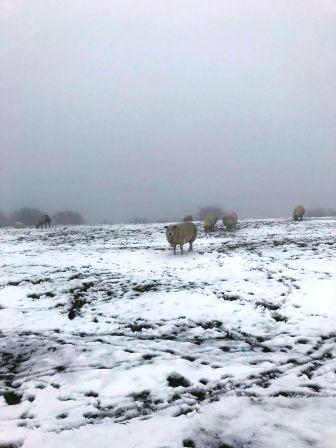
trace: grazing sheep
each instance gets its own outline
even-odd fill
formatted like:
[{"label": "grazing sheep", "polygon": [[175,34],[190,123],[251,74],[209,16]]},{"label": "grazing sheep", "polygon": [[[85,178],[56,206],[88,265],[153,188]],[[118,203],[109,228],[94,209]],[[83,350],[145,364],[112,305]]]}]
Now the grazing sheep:
[{"label": "grazing sheep", "polygon": [[166,237],[171,246],[173,246],[174,250],[174,254],[176,254],[176,246],[178,245],[180,246],[181,254],[183,253],[183,245],[189,241],[189,251],[192,251],[193,248],[192,245],[195,240],[197,236],[197,228],[195,224],[191,222],[183,222],[178,224],[173,225],[165,226],[166,230]]},{"label": "grazing sheep", "polygon": [[21,229],[26,227],[24,223],[22,222],[17,221],[16,223],[15,221],[14,227],[17,229]]},{"label": "grazing sheep", "polygon": [[295,207],[293,213],[293,217],[294,221],[301,221],[303,220],[303,216],[305,213],[305,208],[301,205],[299,205]]},{"label": "grazing sheep", "polygon": [[193,216],[191,215],[187,215],[183,218],[183,222],[192,222],[193,220]]},{"label": "grazing sheep", "polygon": [[236,227],[238,221],[238,217],[237,213],[233,212],[228,212],[230,213],[225,213],[223,217],[223,223],[227,230],[234,230]]},{"label": "grazing sheep", "polygon": [[51,225],[51,219],[49,215],[45,214],[46,215],[43,215],[39,218],[37,223],[35,227],[37,228],[50,227]]},{"label": "grazing sheep", "polygon": [[216,215],[213,213],[208,213],[210,214],[206,215],[203,226],[204,226],[204,228],[205,232],[209,232],[214,230],[215,224],[216,224],[218,219]]}]

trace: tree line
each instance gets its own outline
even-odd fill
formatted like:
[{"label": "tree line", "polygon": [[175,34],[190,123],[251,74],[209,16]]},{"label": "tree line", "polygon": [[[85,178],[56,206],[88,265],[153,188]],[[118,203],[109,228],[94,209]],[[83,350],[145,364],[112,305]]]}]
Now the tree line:
[{"label": "tree line", "polygon": [[319,207],[315,207],[317,208],[311,209],[306,211],[306,216],[309,217],[328,217],[328,216],[332,217],[336,216],[336,211],[335,209]]},{"label": "tree line", "polygon": [[[7,215],[4,212],[0,211],[0,227],[14,226],[15,222],[21,222],[28,226],[34,226],[38,220],[41,215],[45,214],[45,212],[35,208],[31,208],[25,207],[11,213]],[[60,211],[52,215],[51,216],[52,224],[57,225],[78,225],[85,224],[85,220],[81,214],[76,211],[66,210],[64,211]]]},{"label": "tree line", "polygon": [[[210,205],[208,206],[200,207],[198,213],[195,215],[186,215],[190,218],[187,220],[193,221],[194,219],[199,220],[203,220],[209,213],[213,213],[217,216],[223,216],[224,212],[222,208],[214,205]],[[128,224],[138,224],[157,223],[161,223],[173,221],[172,217],[159,218],[153,219],[147,217],[141,216],[135,216],[128,219]]]},{"label": "tree line", "polygon": [[[222,217],[224,214],[224,208],[214,205],[207,205],[199,208],[198,212],[194,215],[189,214],[180,220],[189,221],[198,220],[203,221],[210,212],[218,217]],[[305,215],[308,217],[336,217],[336,209],[319,207],[315,207],[306,211]],[[154,223],[169,222],[175,220],[168,217],[165,219],[160,218],[158,219],[151,219],[147,217],[139,216],[135,216],[128,219],[129,224],[139,224]]]}]

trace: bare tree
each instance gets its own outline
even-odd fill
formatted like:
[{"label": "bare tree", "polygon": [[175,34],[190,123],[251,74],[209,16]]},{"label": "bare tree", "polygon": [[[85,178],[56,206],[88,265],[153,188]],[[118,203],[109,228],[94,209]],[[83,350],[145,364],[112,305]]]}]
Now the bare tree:
[{"label": "bare tree", "polygon": [[67,210],[65,211],[60,211],[53,215],[52,218],[52,222],[56,225],[80,225],[85,223],[85,221],[82,215],[78,212]]},{"label": "bare tree", "polygon": [[9,224],[13,226],[15,222],[22,222],[27,226],[32,226],[36,224],[39,219],[40,216],[44,214],[41,210],[32,208],[23,208],[10,214],[9,219]]},{"label": "bare tree", "polygon": [[8,225],[8,219],[6,215],[6,214],[1,211],[0,212],[0,227],[4,227]]},{"label": "bare tree", "polygon": [[211,205],[210,206],[200,207],[198,215],[198,219],[202,220],[210,213],[212,213],[216,215],[218,219],[224,215],[224,212],[222,208],[217,206]]},{"label": "bare tree", "polygon": [[309,217],[321,217],[332,216],[336,216],[336,210],[334,209],[328,209],[321,207],[316,207],[316,208],[308,210],[307,209],[306,216]]}]

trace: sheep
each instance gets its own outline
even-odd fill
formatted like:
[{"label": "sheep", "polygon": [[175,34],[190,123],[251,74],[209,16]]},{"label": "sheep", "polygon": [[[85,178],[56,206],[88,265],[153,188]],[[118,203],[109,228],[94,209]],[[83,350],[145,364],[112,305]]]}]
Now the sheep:
[{"label": "sheep", "polygon": [[214,213],[210,213],[206,215],[203,226],[204,226],[204,228],[205,232],[209,232],[214,230],[215,224],[216,224],[218,219],[216,215]]},{"label": "sheep", "polygon": [[183,218],[183,222],[192,222],[193,220],[193,216],[191,215],[187,215]]},{"label": "sheep", "polygon": [[227,230],[234,230],[236,227],[238,221],[238,217],[237,213],[233,212],[227,212],[229,213],[225,213],[223,217],[223,223]]},{"label": "sheep", "polygon": [[192,246],[197,236],[197,228],[195,224],[191,222],[183,222],[178,224],[170,225],[165,226],[166,232],[166,237],[171,246],[173,246],[174,250],[174,254],[176,254],[176,246],[178,245],[180,246],[181,254],[183,254],[183,245],[189,241],[189,251],[193,250]]},{"label": "sheep", "polygon": [[17,221],[16,223],[15,221],[14,227],[17,229],[21,229],[26,227],[24,223],[22,222]]},{"label": "sheep", "polygon": [[305,213],[305,208],[301,205],[299,205],[295,207],[293,213],[293,217],[294,221],[301,221],[303,220],[303,216]]},{"label": "sheep", "polygon": [[40,216],[37,222],[35,227],[38,228],[46,227],[50,227],[51,225],[51,219],[49,215],[45,214],[41,216]]}]

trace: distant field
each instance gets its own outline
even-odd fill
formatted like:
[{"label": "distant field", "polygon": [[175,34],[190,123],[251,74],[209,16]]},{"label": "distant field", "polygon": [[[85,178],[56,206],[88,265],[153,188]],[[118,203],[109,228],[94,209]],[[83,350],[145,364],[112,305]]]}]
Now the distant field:
[{"label": "distant field", "polygon": [[335,448],[336,438],[336,219],[308,219],[300,223],[284,220],[257,220],[240,222],[236,232],[226,232],[220,222],[214,233],[206,238],[198,222],[199,236],[194,245],[194,252],[174,255],[166,240],[163,224],[61,227],[41,230],[31,229],[0,229],[0,447],[104,447],[171,448],[175,447],[254,448],[300,447]]}]

